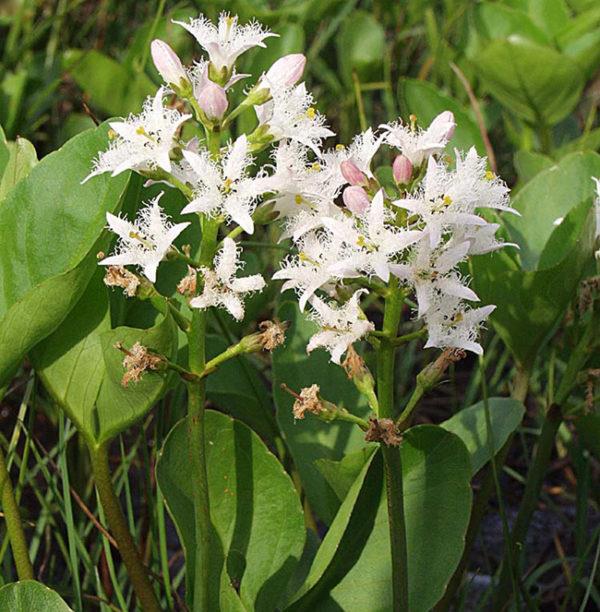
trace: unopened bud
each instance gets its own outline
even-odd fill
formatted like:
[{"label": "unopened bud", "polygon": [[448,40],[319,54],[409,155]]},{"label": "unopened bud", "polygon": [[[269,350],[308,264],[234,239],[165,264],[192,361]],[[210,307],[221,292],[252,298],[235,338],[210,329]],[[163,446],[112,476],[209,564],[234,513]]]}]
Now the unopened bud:
[{"label": "unopened bud", "polygon": [[180,86],[182,82],[188,80],[185,70],[178,56],[166,42],[156,39],[151,42],[151,54],[156,68],[165,82],[176,86]]},{"label": "unopened bud", "polygon": [[355,214],[359,215],[364,213],[370,205],[370,201],[367,193],[361,186],[350,186],[345,189],[342,195],[343,201],[348,209]]},{"label": "unopened bud", "polygon": [[183,295],[190,297],[195,295],[197,287],[197,273],[196,269],[188,265],[188,271],[186,275],[181,279],[177,285],[177,292]]},{"label": "unopened bud", "polygon": [[451,111],[444,111],[435,117],[428,129],[428,131],[437,132],[439,131],[441,138],[445,140],[450,140],[454,134],[456,126],[454,115]]},{"label": "unopened bud", "polygon": [[353,186],[363,186],[368,184],[368,180],[365,174],[357,167],[355,163],[350,160],[344,160],[340,165],[340,169],[343,176],[345,180]]},{"label": "unopened bud", "polygon": [[441,353],[435,361],[428,364],[417,376],[417,385],[425,390],[429,390],[437,384],[444,374],[450,364],[457,362],[464,358],[466,354],[464,350],[456,348],[447,348]]},{"label": "unopened bud", "polygon": [[408,183],[412,177],[413,169],[413,165],[409,158],[404,155],[398,155],[394,160],[392,167],[394,181],[399,185]]},{"label": "unopened bud", "polygon": [[265,75],[265,79],[269,82],[287,87],[290,87],[296,84],[302,76],[306,63],[306,57],[302,54],[298,53],[284,56],[274,62]]},{"label": "unopened bud", "polygon": [[228,100],[224,88],[209,80],[197,97],[197,102],[202,110],[210,120],[220,120],[224,115],[228,107]]}]

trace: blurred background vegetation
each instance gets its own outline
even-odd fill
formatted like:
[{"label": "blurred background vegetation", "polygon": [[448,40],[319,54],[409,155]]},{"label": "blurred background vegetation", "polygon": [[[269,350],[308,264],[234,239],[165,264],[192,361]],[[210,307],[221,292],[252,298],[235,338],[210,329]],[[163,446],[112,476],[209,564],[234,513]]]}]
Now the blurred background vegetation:
[{"label": "blurred background vegetation", "polygon": [[600,145],[597,111],[600,94],[600,6],[596,0],[506,0],[502,2],[357,0],[207,1],[186,2],[119,0],[4,0],[0,7],[0,122],[9,140],[19,135],[32,141],[40,156],[56,148],[76,133],[92,125],[91,114],[99,119],[135,112],[160,81],[149,57],[149,43],[155,36],[167,40],[185,60],[190,61],[198,51],[192,38],[170,21],[197,15],[201,11],[213,18],[223,9],[240,15],[241,20],[258,19],[280,33],[281,38],[270,40],[267,51],[256,50],[243,56],[242,68],[257,75],[282,53],[303,51],[308,55],[307,82],[344,143],[353,136],[359,123],[377,124],[414,113],[425,124],[439,109],[448,108],[456,113],[459,125],[457,147],[474,144],[483,152],[487,150],[480,134],[487,132],[502,175],[512,181],[517,173],[527,178],[564,153],[583,148],[597,149]]}]

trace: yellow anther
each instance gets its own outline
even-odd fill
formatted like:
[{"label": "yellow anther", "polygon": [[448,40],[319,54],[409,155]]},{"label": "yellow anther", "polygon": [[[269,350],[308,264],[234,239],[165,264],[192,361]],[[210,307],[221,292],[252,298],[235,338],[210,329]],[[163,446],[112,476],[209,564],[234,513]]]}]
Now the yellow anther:
[{"label": "yellow anther", "polygon": [[232,180],[233,179],[228,178],[224,180],[223,187],[223,188],[225,192],[229,192],[231,190]]},{"label": "yellow anther", "polygon": [[345,150],[345,145],[341,144],[337,144],[335,147],[336,150],[339,151]]},{"label": "yellow anther", "polygon": [[147,135],[145,128],[142,126],[138,126],[140,127],[136,128],[136,133],[140,135]]},{"label": "yellow anther", "polygon": [[138,232],[132,231],[129,232],[129,237],[133,239],[141,240],[141,237]]},{"label": "yellow anther", "polygon": [[319,171],[321,170],[321,166],[318,162],[314,162],[311,166],[311,170],[315,171]]},{"label": "yellow anther", "polygon": [[306,112],[306,116],[310,119],[312,120],[313,119],[316,117],[316,111],[313,107],[309,107]]},{"label": "yellow anther", "polygon": [[495,174],[490,170],[488,170],[487,172],[486,170],[485,176],[486,180],[490,181],[494,179],[495,178]]},{"label": "yellow anther", "polygon": [[116,131],[112,129],[109,129],[108,132],[108,137],[110,140],[114,140],[118,135]]},{"label": "yellow anther", "polygon": [[443,204],[447,206],[451,205],[452,203],[452,199],[449,195],[445,195],[443,198]]},{"label": "yellow anther", "polygon": [[357,240],[357,244],[359,247],[363,247],[366,245],[366,241],[364,236],[360,235],[359,236]]},{"label": "yellow anther", "polygon": [[294,198],[296,204],[299,205],[303,203],[303,198],[300,194],[296,194]]}]

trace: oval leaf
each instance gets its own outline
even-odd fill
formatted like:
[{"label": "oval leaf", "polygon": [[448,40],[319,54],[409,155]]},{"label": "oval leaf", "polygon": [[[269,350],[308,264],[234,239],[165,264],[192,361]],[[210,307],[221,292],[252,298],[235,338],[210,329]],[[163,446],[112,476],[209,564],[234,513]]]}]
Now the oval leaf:
[{"label": "oval leaf", "polygon": [[[486,420],[486,409],[485,402],[481,401],[467,408],[461,410],[452,417],[444,422],[439,426],[456,435],[464,442],[471,459],[472,475],[476,474],[491,458],[490,447],[490,438]],[[524,407],[522,403],[510,398],[489,398],[488,403],[493,441],[493,453],[496,454],[500,450],[511,434],[520,424],[524,414]]]},{"label": "oval leaf", "polygon": [[14,583],[8,584],[0,588],[0,610],[14,612],[72,612],[72,610],[56,592],[50,589],[41,583],[33,580],[25,580]]},{"label": "oval leaf", "polygon": [[[302,552],[305,538],[304,519],[300,502],[290,478],[255,433],[242,423],[215,411],[206,411],[207,460],[211,519],[224,549],[223,555],[231,584],[236,585],[242,603],[245,609],[270,611],[276,608]],[[157,463],[157,479],[177,528],[186,556],[186,567],[188,578],[194,576],[194,553],[196,546],[192,487],[196,485],[190,480],[186,419],[173,428],[165,442]],[[193,585],[188,584],[188,599]],[[218,553],[215,549],[213,558],[218,559]]]},{"label": "oval leaf", "polygon": [[151,371],[145,373],[140,381],[125,388],[121,385],[123,354],[113,346],[117,342],[122,342],[127,349],[137,342],[171,358],[176,352],[176,326],[170,318],[164,318],[155,326],[149,329],[121,327],[111,330],[107,293],[102,281],[102,274],[98,273],[88,287],[85,293],[59,328],[32,351],[32,360],[45,386],[93,448],[112,438],[142,417],[158,399],[165,385],[165,375]]},{"label": "oval leaf", "polygon": [[53,331],[77,301],[95,269],[94,254],[100,247],[99,241],[106,223],[105,212],[117,210],[127,179],[125,175],[115,178],[101,176],[81,186],[81,181],[89,172],[92,158],[107,145],[107,126],[101,126],[75,137],[59,150],[47,156],[32,169],[29,175],[12,189],[0,207],[0,225],[3,229],[3,237],[0,243],[0,339],[3,348],[0,360],[0,385],[8,379],[30,347]]}]

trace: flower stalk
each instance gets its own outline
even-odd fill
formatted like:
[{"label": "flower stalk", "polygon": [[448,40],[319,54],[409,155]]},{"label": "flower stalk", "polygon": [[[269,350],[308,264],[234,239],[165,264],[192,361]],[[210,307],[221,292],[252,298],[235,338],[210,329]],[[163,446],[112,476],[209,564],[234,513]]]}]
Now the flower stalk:
[{"label": "flower stalk", "polygon": [[10,543],[19,580],[30,580],[34,579],[34,575],[32,565],[29,556],[27,544],[24,533],[22,523],[18,506],[16,502],[12,485],[6,464],[3,452],[0,446],[0,501],[6,523],[7,532]]},{"label": "flower stalk", "polygon": [[[408,562],[404,506],[402,464],[399,448],[381,443],[384,464],[392,565],[393,608],[394,612],[405,612],[409,610],[408,599]],[[389,337],[382,337],[377,354],[377,382],[379,413],[380,418],[395,419],[394,400],[395,347],[389,338],[396,338],[403,305],[403,294],[396,279],[392,278],[390,282],[390,293],[385,302],[383,331]]]},{"label": "flower stalk", "polygon": [[144,612],[160,612],[160,606],[148,576],[148,572],[142,561],[135,543],[129,529],[113,486],[109,465],[107,444],[104,444],[95,449],[90,447],[91,465],[95,483],[106,518],[128,573],[134,591]]}]

